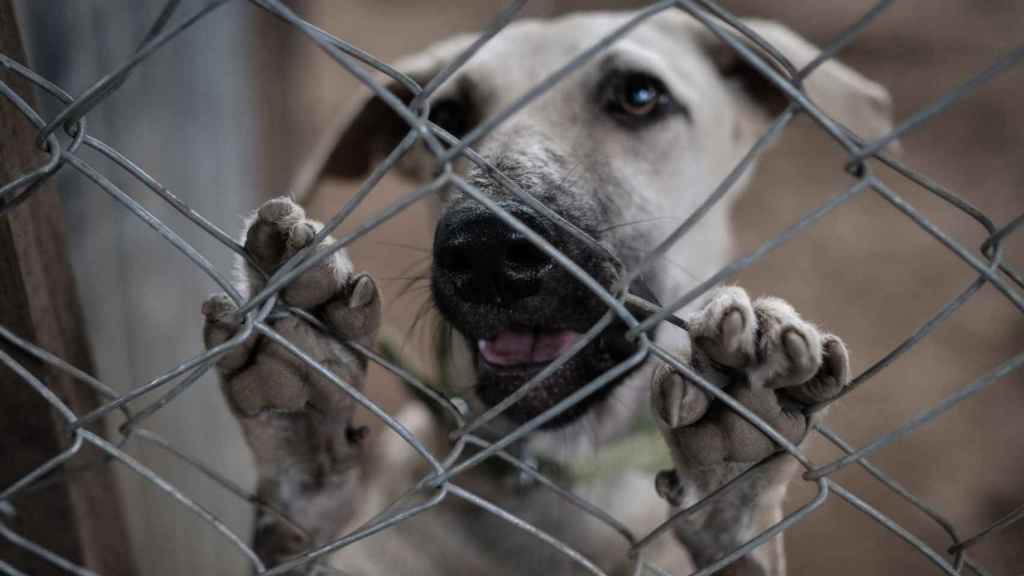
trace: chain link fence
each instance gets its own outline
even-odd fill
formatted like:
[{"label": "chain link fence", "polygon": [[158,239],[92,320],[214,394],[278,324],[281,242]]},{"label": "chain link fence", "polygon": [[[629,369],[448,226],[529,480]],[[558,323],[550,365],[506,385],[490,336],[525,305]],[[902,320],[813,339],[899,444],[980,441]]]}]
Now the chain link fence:
[{"label": "chain link fence", "polygon": [[[246,258],[244,246],[231,234],[194,211],[126,155],[89,134],[85,117],[154,53],[228,1],[215,0],[186,15],[177,0],[169,0],[131,59],[75,97],[6,53],[0,55],[5,70],[30,82],[40,96],[62,102],[62,111],[48,119],[33,108],[31,95],[18,93],[10,84],[0,83],[5,100],[36,128],[36,144],[45,154],[45,162],[18,175],[0,188],[0,213],[9,213],[60,171],[73,171],[90,180],[172,245],[235,300],[246,317],[244,329],[228,342],[187,360],[156,379],[123,393],[4,326],[0,326],[0,361],[54,409],[68,436],[66,448],[0,492],[0,537],[64,572],[83,575],[94,573],[9,528],[10,518],[34,512],[19,505],[19,496],[44,482],[78,482],[83,470],[117,461],[147,480],[208,523],[261,574],[279,574],[312,566],[331,572],[324,560],[333,552],[453,499],[463,500],[537,537],[537,546],[553,546],[589,573],[604,574],[601,568],[562,541],[455,483],[460,474],[496,458],[512,465],[590,516],[616,530],[626,541],[636,573],[664,574],[662,569],[645,560],[644,548],[676,519],[700,509],[704,501],[677,511],[650,534],[636,534],[608,513],[574,494],[511,451],[516,442],[614,381],[616,376],[652,356],[667,362],[771,438],[805,468],[801,481],[814,484],[818,495],[774,525],[698,574],[718,571],[812,513],[830,497],[839,497],[871,517],[947,574],[987,574],[985,567],[972,559],[971,548],[994,533],[1024,518],[1022,505],[981,530],[969,534],[869,461],[870,455],[949,412],[955,406],[1001,380],[1024,364],[1024,352],[1017,353],[947,398],[857,449],[822,424],[815,431],[845,454],[830,462],[815,462],[749,410],[643,334],[720,283],[726,281],[859,195],[876,194],[958,257],[977,277],[891,352],[853,378],[844,395],[853,392],[931,334],[987,284],[996,289],[1019,314],[1024,312],[1024,276],[1006,261],[1002,244],[1021,227],[1024,213],[1001,223],[885,152],[887,146],[1024,59],[1024,45],[1016,48],[872,142],[864,142],[824,113],[801,91],[801,79],[848,46],[893,3],[882,0],[823,49],[821,56],[799,70],[734,16],[710,0],[673,0],[653,3],[592,47],[587,48],[504,109],[457,139],[428,121],[427,97],[516,17],[526,0],[512,1],[477,40],[424,87],[364,51],[314,26],[278,0],[250,0],[313,41],[408,124],[409,133],[342,209],[325,223],[321,238],[339,228],[410,147],[421,142],[432,152],[440,175],[340,237],[329,252],[300,251],[269,278],[266,287],[244,302],[226,275],[81,155],[84,148],[102,155],[234,253]],[[807,116],[848,154],[846,169],[856,180],[853,185],[755,249],[644,318],[559,252],[452,169],[460,158],[493,170],[471,146],[637,26],[660,13],[675,10],[686,11],[726,43],[788,98],[789,106],[696,212],[644,260],[649,262],[680,240],[748,168],[762,148],[797,116]],[[469,414],[410,372],[376,351],[347,342],[447,413],[459,433],[447,454],[436,454],[388,412],[287,341],[269,324],[273,314],[294,314],[311,323],[314,318],[277,305],[277,294],[299,275],[371,231],[417,201],[452,186],[477,199],[596,294],[616,318],[639,336],[640,347],[629,359],[498,441],[489,441],[471,432],[500,413]],[[225,354],[256,333],[277,341],[348,394],[407,442],[431,469],[412,492],[354,531],[277,566],[265,566],[247,541],[190,497],[123,450],[129,440],[152,444],[206,475],[243,500],[265,509],[268,504],[145,428],[144,422],[189,388]],[[948,548],[938,550],[833,480],[838,470],[857,464],[948,534]],[[986,237],[979,247],[965,246],[940,229],[875,174],[882,165],[977,222]],[[63,373],[96,392],[102,405],[85,413],[77,412],[47,386],[45,375],[18,358],[30,358]],[[116,410],[126,419],[113,438],[104,438],[88,428]],[[408,105],[374,79],[379,72],[416,95]],[[507,191],[545,215],[545,207],[514,186]],[[103,455],[91,463],[72,462],[89,445]],[[14,576],[23,572],[0,557],[0,572]],[[526,391],[522,388],[499,407],[505,408]]]}]

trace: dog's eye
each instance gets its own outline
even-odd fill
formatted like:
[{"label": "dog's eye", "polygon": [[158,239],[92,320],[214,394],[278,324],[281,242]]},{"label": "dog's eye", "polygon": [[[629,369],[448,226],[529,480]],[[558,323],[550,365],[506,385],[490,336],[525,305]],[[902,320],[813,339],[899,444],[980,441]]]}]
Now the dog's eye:
[{"label": "dog's eye", "polygon": [[429,117],[432,122],[456,137],[460,137],[464,136],[468,127],[465,107],[460,101],[451,98],[438,101],[432,104]]},{"label": "dog's eye", "polygon": [[661,81],[655,77],[645,73],[632,72],[615,76],[609,83],[606,95],[606,104],[609,112],[621,120],[634,123],[639,122],[645,123],[661,116],[673,108],[674,102]]},{"label": "dog's eye", "polygon": [[624,112],[634,116],[645,116],[651,113],[656,109],[663,94],[653,78],[637,74],[631,75],[622,81],[622,86],[618,95],[618,103]]}]

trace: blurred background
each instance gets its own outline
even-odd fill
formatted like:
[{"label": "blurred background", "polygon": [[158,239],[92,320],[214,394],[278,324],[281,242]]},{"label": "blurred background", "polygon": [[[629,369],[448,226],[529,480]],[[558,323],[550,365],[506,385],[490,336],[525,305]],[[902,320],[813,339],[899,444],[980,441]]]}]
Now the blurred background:
[{"label": "blurred background", "polygon": [[[124,152],[203,215],[233,234],[261,200],[283,193],[324,128],[356,94],[356,83],[301,35],[248,3],[234,2],[218,10],[142,65],[121,89],[89,115],[90,132]],[[788,299],[807,317],[842,335],[852,351],[855,372],[869,366],[902,341],[974,278],[967,266],[882,199],[869,193],[846,205],[735,279],[754,293],[771,293]],[[201,302],[216,287],[174,249],[83,178],[65,173],[59,181],[72,257],[99,377],[121,391],[143,384],[201,351]],[[1024,502],[1024,377],[1019,371],[919,431],[879,451],[871,460],[970,534]],[[1013,0],[909,0],[893,4],[840,58],[891,90],[897,121],[927,105],[1019,43],[1024,4]],[[855,446],[863,446],[1024,349],[1024,324],[1018,311],[988,286],[928,338],[841,403],[830,415],[829,425]],[[902,139],[904,162],[975,204],[1001,226],[1024,211],[1024,69],[1018,66]],[[76,95],[129,57],[164,4],[163,0],[17,1],[32,67]],[[794,124],[767,157],[735,215],[742,254],[748,252],[848,186],[842,153],[805,120]],[[320,27],[387,61],[452,34],[480,29],[502,8],[496,1],[293,0],[287,4]],[[834,498],[786,533],[792,574],[927,574],[937,572],[920,554],[839,498]],[[244,563],[213,530],[152,486],[125,472],[120,478],[136,562],[144,575],[243,574]],[[147,423],[183,450],[247,487],[252,484],[251,462],[212,377],[207,376]],[[382,282],[390,326],[403,333],[427,292],[400,294],[407,278],[426,269],[431,230],[424,207],[417,205],[356,243],[349,254]],[[779,19],[817,44],[825,44],[874,4],[868,1],[822,2],[723,0],[722,5],[741,15]],[[129,444],[130,452],[247,536],[250,508],[194,471],[160,453]],[[834,478],[940,551],[949,545],[939,528],[858,468],[850,466]],[[986,237],[975,221],[891,173],[882,172],[887,183],[958,241],[975,248]],[[231,254],[108,164],[99,167],[224,270],[231,266]],[[996,574],[1024,574],[1024,525],[1018,524],[978,546],[972,554]],[[646,3],[625,1],[535,0],[523,14],[542,17],[578,10],[632,8]],[[311,210],[321,220],[334,213],[353,192],[353,182],[330,182],[321,189]],[[410,186],[397,178],[387,178],[352,220],[387,206]],[[375,372],[370,385],[374,395],[393,407],[403,394],[391,377]],[[1020,269],[1024,262],[1024,233],[1006,242],[1007,259]],[[839,455],[823,441],[815,441],[811,457],[819,463]],[[794,509],[814,495],[799,485],[789,498]],[[185,0],[185,13],[204,3]],[[0,450],[17,449],[2,438]],[[414,353],[423,339],[410,338]]]}]

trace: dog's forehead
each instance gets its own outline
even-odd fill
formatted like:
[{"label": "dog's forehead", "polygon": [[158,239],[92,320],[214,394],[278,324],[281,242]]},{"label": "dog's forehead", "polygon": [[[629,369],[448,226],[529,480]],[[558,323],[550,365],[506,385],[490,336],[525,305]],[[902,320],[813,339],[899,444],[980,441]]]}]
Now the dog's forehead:
[{"label": "dog's forehead", "polygon": [[[595,12],[568,15],[553,19],[528,19],[517,21],[505,28],[468,61],[451,79],[450,86],[462,83],[484,93],[493,101],[514,97],[520,94],[505,94],[501,87],[514,86],[535,86],[613,33],[636,15],[630,12]],[[700,25],[684,14],[673,12],[659,14],[643,22],[581,65],[581,70],[590,69],[611,58],[656,61],[665,72],[678,73],[685,70],[689,73],[708,68],[701,65],[706,59],[695,38]],[[571,91],[584,74],[573,73],[550,88],[549,92]]]}]

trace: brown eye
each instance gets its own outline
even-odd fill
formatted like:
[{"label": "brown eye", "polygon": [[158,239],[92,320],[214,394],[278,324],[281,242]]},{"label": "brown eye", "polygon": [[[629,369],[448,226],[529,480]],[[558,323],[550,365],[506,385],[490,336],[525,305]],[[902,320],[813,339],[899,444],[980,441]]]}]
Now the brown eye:
[{"label": "brown eye", "polygon": [[661,81],[650,74],[640,72],[616,73],[604,82],[604,101],[607,112],[626,127],[639,128],[646,126],[674,112],[679,112],[686,116],[688,111],[673,99]]},{"label": "brown eye", "polygon": [[617,102],[623,112],[633,116],[647,116],[656,110],[662,102],[664,95],[659,82],[650,76],[639,74],[631,74],[622,80],[617,96]]}]

